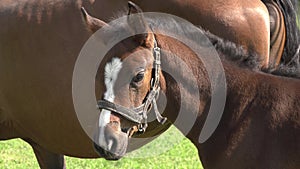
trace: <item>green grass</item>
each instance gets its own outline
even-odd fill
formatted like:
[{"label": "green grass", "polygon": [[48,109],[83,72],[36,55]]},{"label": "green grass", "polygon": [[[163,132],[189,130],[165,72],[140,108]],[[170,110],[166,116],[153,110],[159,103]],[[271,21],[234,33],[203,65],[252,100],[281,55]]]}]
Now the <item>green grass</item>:
[{"label": "green grass", "polygon": [[[95,168],[108,169],[113,169],[117,168],[122,169],[199,169],[203,168],[198,158],[197,150],[190,141],[182,136],[175,127],[171,127],[167,132],[154,141],[138,150],[128,154],[127,156],[117,161],[107,161],[103,159],[83,159],[68,157],[66,157],[66,164],[68,169],[91,169]],[[19,139],[13,139],[15,140],[4,141],[0,142],[0,169],[38,169],[39,167],[31,147],[26,143]],[[137,158],[142,155],[147,157],[143,158]]]}]

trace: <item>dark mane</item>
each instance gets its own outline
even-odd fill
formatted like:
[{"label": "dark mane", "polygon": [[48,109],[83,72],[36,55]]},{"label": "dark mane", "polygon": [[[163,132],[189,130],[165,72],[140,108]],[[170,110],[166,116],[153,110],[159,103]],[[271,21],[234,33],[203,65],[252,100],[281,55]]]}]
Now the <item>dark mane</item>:
[{"label": "dark mane", "polygon": [[[217,51],[223,54],[225,54],[225,58],[226,58],[242,66],[247,67],[254,70],[260,70],[259,67],[259,59],[258,54],[252,51],[246,52],[242,47],[237,45],[237,44],[227,41],[208,32],[206,32],[207,37],[210,39],[211,43],[215,46]],[[300,65],[298,64],[291,64],[291,62],[287,64],[280,64],[278,68],[274,69],[262,69],[263,72],[281,76],[300,78]]]},{"label": "dark mane", "polygon": [[259,65],[260,61],[259,58],[260,58],[257,53],[252,51],[246,52],[246,51],[243,47],[236,44],[232,42],[225,40],[222,38],[210,33],[211,32],[205,32],[205,34],[209,39],[219,53],[220,54],[226,59],[231,61],[243,67],[249,68],[253,70],[258,70],[260,69]]}]

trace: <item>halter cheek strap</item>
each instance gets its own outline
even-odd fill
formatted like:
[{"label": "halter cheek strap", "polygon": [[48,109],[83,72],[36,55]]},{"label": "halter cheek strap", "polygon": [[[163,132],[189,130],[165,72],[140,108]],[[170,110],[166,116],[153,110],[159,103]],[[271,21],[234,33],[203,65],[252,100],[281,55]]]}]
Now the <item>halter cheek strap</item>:
[{"label": "halter cheek strap", "polygon": [[113,103],[106,100],[99,100],[98,103],[98,108],[101,109],[105,109],[111,111],[120,115],[133,122],[139,123],[138,128],[139,132],[145,132],[146,129],[148,125],[147,122],[148,113],[151,109],[150,107],[152,106],[155,114],[156,116],[157,121],[163,124],[166,122],[167,118],[161,116],[157,106],[156,100],[158,96],[160,91],[159,82],[159,74],[161,70],[160,49],[157,44],[157,42],[155,38],[154,39],[154,46],[153,50],[154,62],[153,64],[154,68],[154,78],[153,76],[150,83],[151,87],[146,97],[146,101],[143,104],[138,107],[131,109],[124,107],[124,106]]}]

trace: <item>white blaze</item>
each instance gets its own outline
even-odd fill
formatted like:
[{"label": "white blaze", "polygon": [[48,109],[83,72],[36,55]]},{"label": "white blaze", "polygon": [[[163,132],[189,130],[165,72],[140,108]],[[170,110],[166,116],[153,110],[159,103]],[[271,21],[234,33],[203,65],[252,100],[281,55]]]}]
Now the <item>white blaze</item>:
[{"label": "white blaze", "polygon": [[[120,59],[118,58],[113,58],[111,62],[106,64],[104,71],[104,82],[106,87],[106,91],[104,94],[104,99],[111,102],[114,102],[115,95],[114,94],[114,85],[120,71],[122,67],[122,63]],[[110,140],[107,144],[106,142],[104,132],[104,127],[110,122],[110,118],[111,112],[107,110],[103,109],[100,114],[99,121],[100,132],[99,135],[98,142],[101,147],[107,150],[110,150],[112,146],[112,142]]]},{"label": "white blaze", "polygon": [[[104,72],[104,80],[106,88],[106,92],[104,94],[104,99],[111,102],[114,102],[115,95],[114,94],[114,85],[120,71],[122,67],[122,63],[120,59],[118,58],[113,58],[111,62],[106,64]],[[103,109],[100,114],[99,123],[99,127],[104,127],[110,120],[110,111],[106,110]]]}]

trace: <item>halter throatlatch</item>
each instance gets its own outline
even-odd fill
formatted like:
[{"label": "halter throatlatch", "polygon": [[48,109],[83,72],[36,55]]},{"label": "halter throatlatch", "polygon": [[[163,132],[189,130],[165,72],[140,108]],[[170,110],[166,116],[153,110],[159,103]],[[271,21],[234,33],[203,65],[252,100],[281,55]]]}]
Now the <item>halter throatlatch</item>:
[{"label": "halter throatlatch", "polygon": [[151,80],[150,83],[151,87],[146,97],[146,101],[141,105],[138,107],[132,109],[124,107],[124,106],[116,104],[106,100],[99,100],[98,103],[98,108],[101,109],[105,109],[111,111],[120,115],[124,117],[129,120],[139,124],[138,127],[139,132],[145,132],[146,129],[148,125],[147,122],[147,117],[148,112],[152,109],[150,107],[152,106],[158,122],[162,124],[166,122],[167,118],[161,116],[157,106],[156,100],[158,97],[160,91],[159,82],[159,74],[161,70],[160,49],[157,44],[157,43],[154,37],[154,46],[153,50],[154,62],[153,64],[154,68],[154,75]]}]

